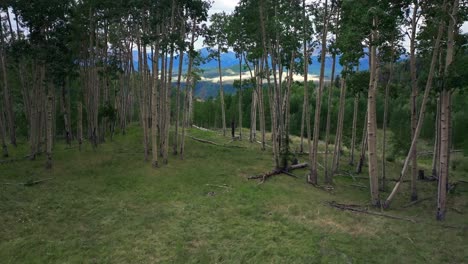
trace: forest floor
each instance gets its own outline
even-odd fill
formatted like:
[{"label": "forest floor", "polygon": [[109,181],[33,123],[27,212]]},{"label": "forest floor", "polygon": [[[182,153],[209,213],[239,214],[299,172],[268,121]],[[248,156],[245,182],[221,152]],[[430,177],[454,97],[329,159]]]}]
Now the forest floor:
[{"label": "forest floor", "polygon": [[[409,200],[409,183],[405,183],[391,207],[385,214],[412,219],[416,222],[339,210],[326,203],[333,201],[369,207],[368,181],[365,173],[354,179],[346,174],[338,175],[329,191],[314,187],[306,183],[306,169],[292,172],[299,178],[282,175],[275,176],[261,184],[246,177],[271,170],[273,165],[271,151],[261,152],[259,143],[251,144],[247,140],[231,142],[214,132],[189,129],[190,135],[224,144],[241,146],[246,148],[231,148],[201,143],[187,137],[185,161],[170,155],[169,164],[155,170],[143,158],[140,128],[131,127],[126,136],[118,135],[94,150],[86,143],[81,153],[75,145],[71,149],[61,142],[55,145],[53,170],[44,170],[45,154],[35,161],[21,160],[0,165],[0,263],[277,263],[468,263],[468,184],[459,184],[449,196],[447,219],[442,223],[435,221],[437,183],[423,181],[419,183],[419,198],[430,198],[411,207],[403,207]],[[388,164],[388,178],[396,178],[402,165],[397,161]],[[28,150],[25,143],[12,150],[12,158],[24,157]],[[449,181],[468,177],[456,167]],[[347,153],[342,160],[342,170],[355,171],[347,163]],[[31,186],[18,185],[13,183],[24,183],[53,178]],[[458,164],[467,164],[468,158],[454,157]],[[431,165],[429,158],[420,162],[425,166]],[[318,182],[323,183],[323,169]]]}]

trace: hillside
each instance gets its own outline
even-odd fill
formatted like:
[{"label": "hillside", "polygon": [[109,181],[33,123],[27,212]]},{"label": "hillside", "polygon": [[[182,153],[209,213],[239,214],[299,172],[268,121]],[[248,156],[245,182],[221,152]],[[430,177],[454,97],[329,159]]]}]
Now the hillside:
[{"label": "hillside", "polygon": [[[189,135],[243,148],[220,147],[201,143],[187,137],[187,153],[184,161],[172,157],[169,165],[155,170],[142,159],[141,130],[133,125],[125,136],[118,135],[94,151],[87,143],[81,154],[75,146],[69,148],[59,141],[55,149],[54,169],[50,171],[43,170],[44,156],[35,161],[23,160],[0,164],[0,177],[3,183],[0,194],[0,238],[0,257],[3,263],[133,263],[141,262],[164,263],[443,263],[464,263],[467,258],[468,231],[453,227],[466,224],[467,192],[468,186],[459,186],[457,193],[450,196],[450,208],[457,208],[461,213],[451,209],[445,223],[439,223],[434,220],[434,199],[406,208],[408,193],[407,185],[388,214],[404,218],[416,219],[418,223],[338,210],[327,205],[329,201],[366,206],[369,200],[366,175],[361,176],[365,179],[338,176],[332,190],[328,192],[305,183],[305,170],[293,172],[298,178],[282,175],[276,176],[262,184],[245,178],[250,175],[260,174],[272,168],[271,153],[259,151],[259,146],[243,141],[232,142],[214,132],[189,129]],[[434,182],[421,182],[421,197],[428,197],[436,188]],[[21,141],[20,146],[12,153],[13,159],[24,157],[28,147]],[[50,180],[29,187],[14,184],[49,178]],[[389,170],[397,172],[392,163]]]}]

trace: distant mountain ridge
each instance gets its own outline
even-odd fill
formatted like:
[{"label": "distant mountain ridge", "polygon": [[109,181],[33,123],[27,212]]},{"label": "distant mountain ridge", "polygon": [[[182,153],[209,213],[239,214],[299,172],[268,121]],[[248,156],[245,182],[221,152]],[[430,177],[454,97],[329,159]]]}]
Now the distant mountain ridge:
[{"label": "distant mountain ridge", "polygon": [[[239,65],[239,61],[234,52],[230,51],[229,52],[221,54],[221,66],[223,69],[228,68],[232,68]],[[319,75],[320,71],[320,64],[318,60],[319,56],[312,56],[312,62],[309,66],[309,74],[315,75]],[[218,61],[213,59],[205,62],[204,64],[200,65],[200,69],[204,70],[206,72],[213,69],[217,69],[218,65]],[[329,79],[332,69],[332,56],[326,56],[325,63],[325,77]],[[367,56],[360,59],[360,70],[367,70],[369,67],[369,61]],[[336,67],[335,72],[338,76],[342,70],[342,66],[339,64],[339,60],[340,56],[337,56],[336,60]],[[133,59],[134,66],[138,71],[138,55],[137,51],[133,51]],[[206,58],[209,54],[208,48],[204,48],[200,50],[202,57]],[[184,54],[184,59],[183,70],[186,71],[188,64],[188,58],[187,54]],[[174,60],[173,69],[174,73],[178,69],[179,65],[179,59]],[[152,61],[148,59],[148,64],[151,69]],[[213,76],[203,76],[206,77],[215,77]],[[161,58],[160,64],[162,60]]]},{"label": "distant mountain ridge", "polygon": [[[225,53],[221,54],[221,65],[223,73],[223,76],[234,76],[238,75],[239,61],[234,52],[230,51]],[[206,80],[197,82],[195,89],[195,96],[205,99],[218,96],[219,92],[219,84],[216,82]],[[202,77],[215,79],[219,76],[218,69],[218,61],[213,59],[214,60],[209,60],[198,67],[203,70]],[[312,62],[309,66],[309,74],[318,76],[320,73],[320,69],[319,56],[312,56]],[[325,78],[330,80],[332,68],[332,56],[326,56],[325,63]],[[231,82],[225,81],[223,85],[226,94],[234,94],[236,91]],[[369,66],[369,61],[367,56],[360,59],[360,70],[368,70]],[[138,55],[137,51],[133,51],[133,58],[134,68],[138,71]],[[335,74],[338,75],[342,72],[342,67],[339,63],[340,56],[337,56]],[[173,66],[173,75],[177,73],[179,66],[179,59],[175,58]],[[185,74],[188,67],[188,58],[187,54],[184,54],[184,62],[182,68]],[[202,57],[206,58],[209,54],[207,47],[200,50]],[[148,57],[148,64],[151,70],[152,66],[152,62]],[[162,64],[162,58],[158,63]],[[169,64],[169,57],[166,62]]]}]

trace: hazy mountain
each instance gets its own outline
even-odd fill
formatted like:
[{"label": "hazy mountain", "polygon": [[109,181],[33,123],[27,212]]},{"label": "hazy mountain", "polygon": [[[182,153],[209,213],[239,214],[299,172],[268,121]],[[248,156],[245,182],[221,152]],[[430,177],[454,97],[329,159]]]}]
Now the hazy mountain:
[{"label": "hazy mountain", "polygon": [[[238,75],[239,60],[234,52],[230,51],[221,55],[221,63],[224,75],[231,76]],[[210,81],[200,81],[195,88],[195,95],[202,98],[214,97],[218,95],[218,84]],[[206,78],[213,78],[218,76],[218,69],[217,71],[218,64],[217,60],[208,60],[201,64],[199,68],[203,70],[202,76]],[[319,75],[320,71],[320,64],[318,61],[319,55],[312,56],[312,64],[309,65],[309,74],[314,75]],[[325,65],[325,78],[329,80],[332,70],[332,60],[331,56],[326,56]],[[360,70],[367,70],[369,65],[369,61],[367,57],[360,59]],[[224,86],[225,92],[228,94],[235,93],[235,90],[230,82],[228,80]],[[137,51],[133,52],[134,66],[138,71],[138,55]],[[336,75],[339,75],[342,69],[341,65],[339,63],[339,55],[337,58],[336,71],[335,69]],[[174,60],[173,71],[175,75],[179,66],[179,61],[177,58]],[[209,54],[208,48],[204,48],[200,50],[202,57],[206,58]],[[186,71],[188,63],[188,57],[184,54],[184,59],[183,70]],[[148,58],[148,62],[150,69],[152,66],[152,61]],[[161,58],[160,63],[161,65],[162,60]],[[168,58],[167,62],[169,62]]]}]

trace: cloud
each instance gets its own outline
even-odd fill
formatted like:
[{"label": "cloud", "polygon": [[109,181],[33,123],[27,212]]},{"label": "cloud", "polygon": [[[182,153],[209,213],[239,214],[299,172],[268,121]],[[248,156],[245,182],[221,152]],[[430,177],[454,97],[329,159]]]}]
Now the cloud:
[{"label": "cloud", "polygon": [[237,0],[215,0],[209,12],[211,14],[217,13],[223,11],[227,13],[231,13],[235,8],[239,1]]},{"label": "cloud", "polygon": [[468,33],[468,22],[464,22],[462,26],[461,25],[461,29],[462,33],[466,33],[464,34]]}]

